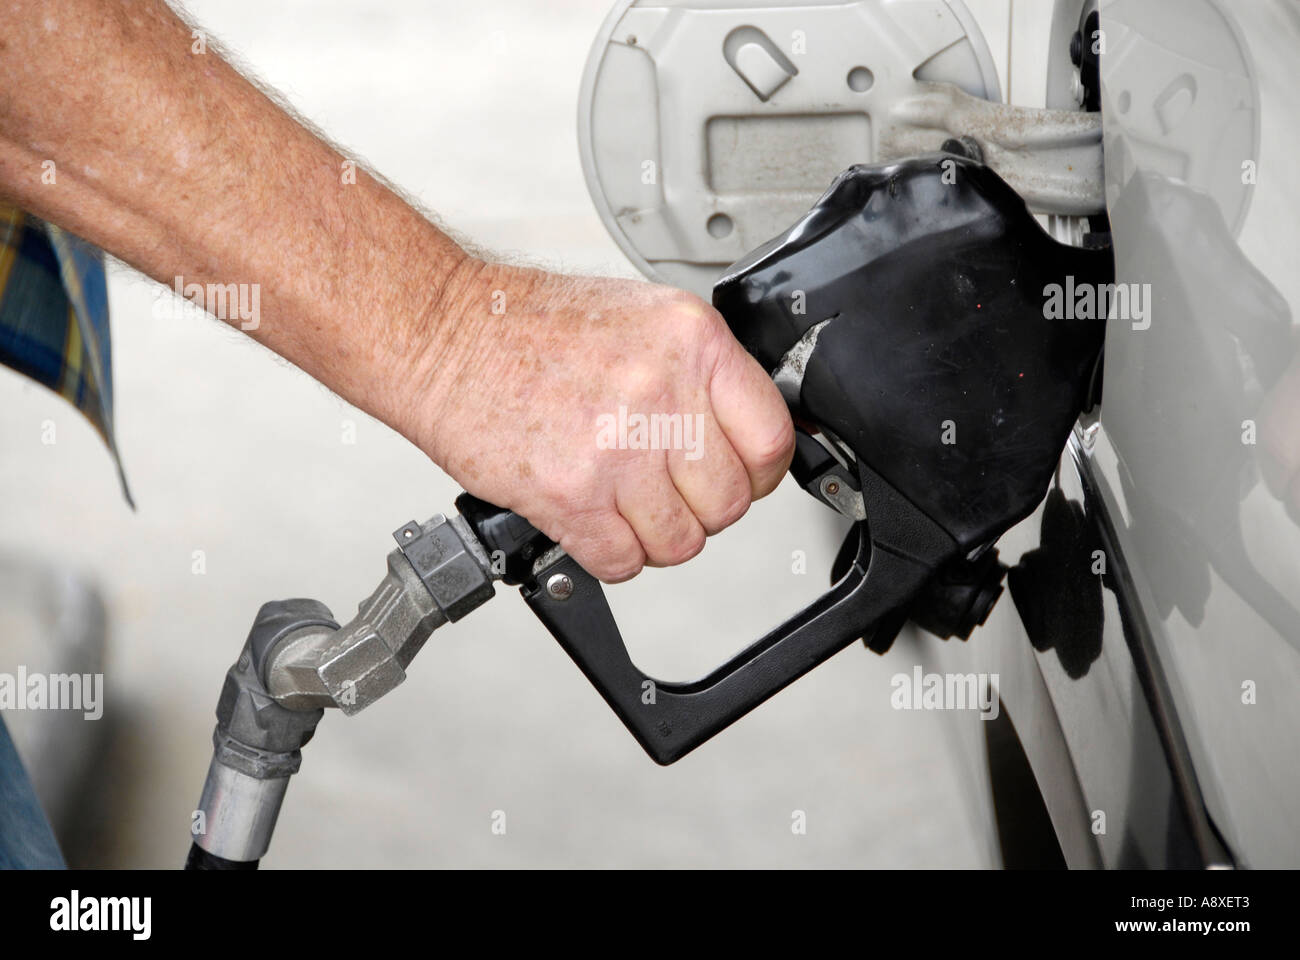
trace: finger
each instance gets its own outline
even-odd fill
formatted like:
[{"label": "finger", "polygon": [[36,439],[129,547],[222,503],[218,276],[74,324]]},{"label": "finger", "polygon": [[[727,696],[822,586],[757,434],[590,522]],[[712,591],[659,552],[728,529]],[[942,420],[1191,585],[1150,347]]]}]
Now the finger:
[{"label": "finger", "polygon": [[617,490],[616,497],[619,511],[635,533],[645,554],[647,566],[672,566],[684,562],[699,553],[705,542],[704,528],[674,486],[665,465],[665,469],[644,471],[623,478]]},{"label": "finger", "polygon": [[558,541],[561,547],[588,573],[607,583],[623,582],[636,576],[646,563],[646,555],[637,535],[624,517],[614,509],[571,519],[565,532]]},{"label": "finger", "polygon": [[710,398],[715,418],[747,471],[754,500],[767,495],[779,484],[791,461],[794,447],[794,429],[788,409],[776,386],[752,357],[735,341],[719,362],[710,384]]},{"label": "finger", "polygon": [[716,534],[741,518],[748,509],[752,499],[750,479],[745,467],[716,420],[711,416],[700,414],[688,417],[684,424],[683,443],[669,454],[669,473],[674,486],[708,535]]}]

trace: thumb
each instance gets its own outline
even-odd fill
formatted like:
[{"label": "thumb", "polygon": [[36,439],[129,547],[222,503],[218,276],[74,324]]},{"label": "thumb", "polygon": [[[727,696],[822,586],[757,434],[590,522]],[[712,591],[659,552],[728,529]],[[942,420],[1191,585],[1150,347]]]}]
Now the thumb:
[{"label": "thumb", "polygon": [[754,499],[761,498],[776,488],[790,464],[794,447],[794,427],[787,407],[776,386],[759,365],[728,332],[729,345],[724,349],[715,367],[710,384],[710,400],[714,416],[748,473]]}]

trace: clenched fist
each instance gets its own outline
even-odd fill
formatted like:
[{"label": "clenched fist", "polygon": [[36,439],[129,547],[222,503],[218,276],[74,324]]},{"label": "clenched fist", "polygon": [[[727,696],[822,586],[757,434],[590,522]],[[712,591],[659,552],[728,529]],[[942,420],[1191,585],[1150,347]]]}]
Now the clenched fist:
[{"label": "clenched fist", "polygon": [[520,514],[563,547],[585,570],[610,583],[630,579],[646,565],[667,566],[684,562],[700,552],[707,537],[741,518],[752,501],[775,489],[792,458],[794,430],[786,405],[768,376],[733,337],[718,312],[694,295],[644,282],[574,277],[468,260],[454,273],[435,307],[437,331],[415,364],[416,392],[397,426],[470,493]]}]

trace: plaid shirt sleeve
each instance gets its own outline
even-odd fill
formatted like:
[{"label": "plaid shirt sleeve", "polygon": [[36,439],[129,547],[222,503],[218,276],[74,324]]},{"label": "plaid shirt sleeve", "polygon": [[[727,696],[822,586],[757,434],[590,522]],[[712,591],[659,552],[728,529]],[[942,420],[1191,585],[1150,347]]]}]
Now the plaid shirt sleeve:
[{"label": "plaid shirt sleeve", "polygon": [[0,362],[56,391],[81,411],[101,434],[115,462],[125,499],[133,505],[118,451],[114,430],[110,335],[104,257],[100,250],[55,226],[11,206],[0,204]]}]

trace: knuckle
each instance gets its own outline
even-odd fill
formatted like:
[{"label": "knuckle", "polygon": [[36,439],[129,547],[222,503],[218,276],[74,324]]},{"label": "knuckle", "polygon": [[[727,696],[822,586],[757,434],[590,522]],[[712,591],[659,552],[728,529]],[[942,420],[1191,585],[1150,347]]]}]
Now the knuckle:
[{"label": "knuckle", "polygon": [[646,557],[640,545],[621,522],[610,516],[604,521],[587,525],[581,534],[573,533],[566,535],[559,541],[562,548],[574,558],[586,571],[606,583],[617,583],[631,579],[640,573],[646,562]]},{"label": "knuckle", "polygon": [[703,528],[695,522],[690,531],[672,539],[658,551],[655,558],[656,562],[663,566],[674,566],[684,563],[698,555],[704,548],[706,541],[706,536]]},{"label": "knuckle", "polygon": [[679,335],[688,338],[694,343],[720,329],[722,323],[720,314],[711,305],[695,294],[684,291],[674,291],[669,303],[669,313]]},{"label": "knuckle", "polygon": [[682,541],[682,549],[677,559],[676,563],[682,563],[695,557],[703,551],[707,541],[707,534],[701,525],[696,524],[692,533]]},{"label": "knuckle", "polygon": [[753,496],[749,484],[742,479],[737,482],[735,494],[728,500],[723,500],[721,506],[710,514],[705,524],[706,530],[709,534],[715,534],[729,527],[741,519],[747,512],[752,502]]},{"label": "knuckle", "polygon": [[764,439],[757,440],[749,452],[752,464],[764,470],[784,464],[792,454],[795,442],[795,434],[792,420],[788,416],[779,418],[771,428]]},{"label": "knuckle", "polygon": [[567,512],[584,512],[594,505],[594,485],[591,471],[578,467],[571,467],[565,470],[549,471],[543,478],[540,484],[540,494],[556,510]]},{"label": "knuckle", "polygon": [[643,359],[627,362],[621,373],[620,393],[623,398],[635,405],[658,400],[668,388],[668,376],[664,366]]},{"label": "knuckle", "polygon": [[605,583],[617,583],[624,582],[633,578],[641,572],[645,564],[644,554],[639,550],[634,553],[618,558],[612,558],[602,564],[600,572],[592,573]]},{"label": "knuckle", "polygon": [[685,314],[703,315],[713,310],[712,306],[695,293],[682,289],[674,288],[666,292],[668,303]]}]

